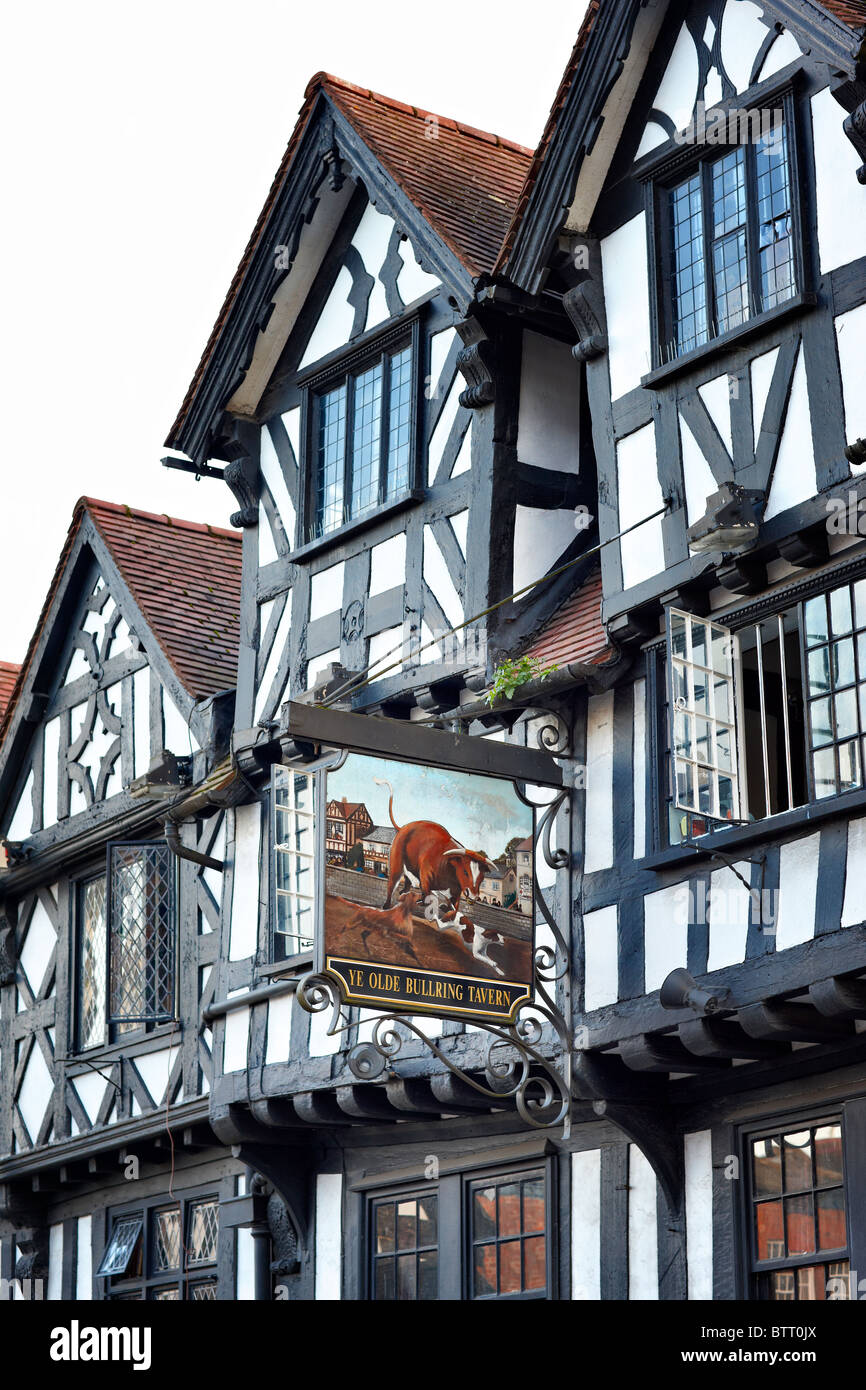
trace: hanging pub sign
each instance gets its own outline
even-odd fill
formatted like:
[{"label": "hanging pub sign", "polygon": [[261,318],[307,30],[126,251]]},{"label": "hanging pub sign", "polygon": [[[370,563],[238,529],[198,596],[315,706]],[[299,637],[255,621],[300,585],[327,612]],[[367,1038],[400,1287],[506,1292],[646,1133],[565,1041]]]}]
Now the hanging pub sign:
[{"label": "hanging pub sign", "polygon": [[313,738],[320,755],[328,745],[346,750],[341,758],[322,772],[317,804],[320,818],[316,969],[333,979],[345,1004],[509,1022],[533,996],[534,936],[534,810],[521,793],[520,782],[559,784],[562,771],[547,754],[502,743],[421,729],[402,722],[294,705],[289,707],[290,732],[295,740]]}]

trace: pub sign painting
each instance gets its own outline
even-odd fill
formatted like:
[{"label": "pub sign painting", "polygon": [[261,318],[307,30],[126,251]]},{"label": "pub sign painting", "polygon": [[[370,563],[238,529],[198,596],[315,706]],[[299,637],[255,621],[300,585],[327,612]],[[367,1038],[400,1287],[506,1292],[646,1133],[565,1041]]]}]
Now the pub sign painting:
[{"label": "pub sign painting", "polygon": [[324,902],[320,967],[337,980],[344,1002],[392,1009],[512,1021],[521,1004],[533,999],[533,810],[518,797],[513,781],[352,753],[327,776],[324,813]]}]

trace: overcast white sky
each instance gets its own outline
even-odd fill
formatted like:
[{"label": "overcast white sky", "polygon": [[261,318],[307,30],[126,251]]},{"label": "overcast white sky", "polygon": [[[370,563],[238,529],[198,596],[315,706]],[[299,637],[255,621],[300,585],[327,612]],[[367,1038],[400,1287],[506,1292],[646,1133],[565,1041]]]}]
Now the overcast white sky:
[{"label": "overcast white sky", "polygon": [[439,113],[535,146],[576,34],[586,0],[566,0],[527,8],[524,0],[472,6],[461,0],[414,5],[403,0],[329,0],[328,4],[267,0],[159,0],[137,7],[102,0],[47,0],[7,7],[0,64],[0,120],[4,132],[2,250],[2,398],[4,427],[0,522],[0,659],[22,660],[67,530],[75,500],[82,494],[226,525],[233,498],[219,481],[200,481],[160,467],[162,447],[288,139],[309,77],[320,68]]}]

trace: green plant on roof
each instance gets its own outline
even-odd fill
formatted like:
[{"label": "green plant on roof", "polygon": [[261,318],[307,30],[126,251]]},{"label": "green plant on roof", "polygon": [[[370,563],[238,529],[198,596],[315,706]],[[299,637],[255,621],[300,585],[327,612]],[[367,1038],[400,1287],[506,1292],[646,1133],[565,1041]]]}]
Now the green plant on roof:
[{"label": "green plant on roof", "polygon": [[516,660],[505,659],[494,669],[492,683],[485,696],[489,706],[493,706],[497,699],[503,698],[509,701],[513,699],[518,688],[533,680],[543,680],[560,668],[555,663],[544,667],[540,659],[524,655]]}]

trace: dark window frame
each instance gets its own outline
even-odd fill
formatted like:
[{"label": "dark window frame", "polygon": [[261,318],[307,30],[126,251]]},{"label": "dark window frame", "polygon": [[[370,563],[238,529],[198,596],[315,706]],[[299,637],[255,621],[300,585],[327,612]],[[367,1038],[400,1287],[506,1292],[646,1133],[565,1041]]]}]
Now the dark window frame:
[{"label": "dark window frame", "polygon": [[[688,144],[651,154],[641,165],[638,177],[644,184],[649,266],[652,374],[673,371],[717,349],[734,338],[759,331],[763,324],[809,300],[810,263],[806,255],[806,227],[802,173],[805,151],[797,99],[799,71],[779,85],[770,88],[741,108],[735,100],[716,103],[711,110],[727,116],[733,109],[751,115],[782,108],[786,135],[790,202],[793,283],[790,296],[778,304],[757,310],[741,323],[717,333],[712,332],[713,283],[711,253],[712,234],[709,224],[713,207],[709,191],[712,162],[741,147],[746,150],[747,174],[746,203],[748,288],[751,300],[760,282],[754,144],[736,142],[697,146]],[[675,338],[669,270],[672,258],[672,231],[667,205],[670,191],[697,172],[701,174],[707,329],[707,339],[682,351],[666,351]]]},{"label": "dark window frame", "polygon": [[[389,1183],[387,1178],[357,1194],[361,1201],[363,1240],[360,1255],[360,1299],[374,1302],[374,1214],[378,1204],[434,1194],[438,1200],[439,1299],[482,1302],[555,1301],[558,1297],[558,1197],[556,1164],[550,1156],[518,1161],[503,1155],[503,1160],[441,1173],[437,1179],[424,1180],[420,1177]],[[479,1186],[500,1186],[540,1177],[544,1180],[545,1221],[544,1225],[546,1282],[544,1290],[473,1297],[473,1253],[472,1192]],[[542,1233],[528,1232],[529,1237]]]},{"label": "dark window frame", "polygon": [[[354,346],[326,366],[299,375],[298,384],[301,394],[301,480],[295,549],[328,544],[351,528],[382,515],[382,511],[416,495],[420,485],[420,467],[422,452],[419,439],[421,389],[422,385],[421,332],[422,307],[391,323],[358,346]],[[347,499],[351,497],[354,380],[378,363],[382,363],[381,424],[379,447],[379,482],[376,500],[354,512],[346,512]],[[322,397],[342,386],[347,385],[347,394],[343,467],[343,517],[337,524],[322,530],[317,529],[318,502],[316,488],[319,423]],[[407,482],[389,495],[387,489],[390,357],[405,348],[411,351],[409,395]]]},{"label": "dark window frame", "polygon": [[[142,1215],[142,1229],[135,1246],[141,1243],[141,1271],[128,1275],[94,1275],[105,1301],[132,1299],[151,1302],[155,1291],[177,1287],[180,1301],[196,1301],[190,1295],[190,1290],[199,1284],[215,1285],[215,1299],[219,1298],[220,1239],[225,1235],[219,1219],[220,1205],[225,1196],[221,1181],[181,1190],[174,1198],[165,1193],[109,1209],[106,1213],[106,1229],[103,1250],[95,1266],[98,1270],[110,1245],[116,1226],[122,1221],[138,1215]],[[217,1208],[217,1225],[215,1255],[212,1261],[187,1264],[185,1247],[188,1248],[190,1211],[196,1204],[208,1200],[215,1200]],[[179,1206],[181,1210],[181,1236],[180,1263],[177,1269],[155,1270],[151,1257],[155,1216],[162,1211],[176,1210]],[[131,1258],[136,1258],[134,1247]]]},{"label": "dark window frame", "polygon": [[[740,1125],[737,1132],[737,1151],[742,1179],[739,1189],[736,1224],[740,1291],[738,1296],[748,1301],[771,1301],[762,1294],[759,1281],[776,1272],[786,1272],[821,1265],[848,1262],[850,1271],[852,1251],[852,1217],[856,1195],[855,1175],[849,1171],[846,1144],[846,1106],[841,1102],[825,1108],[812,1107],[807,1110],[779,1115]],[[844,1195],[846,1224],[846,1245],[830,1251],[820,1251],[762,1261],[758,1260],[753,1213],[760,1200],[755,1197],[751,1158],[752,1142],[765,1138],[817,1129],[828,1125],[839,1125],[841,1133],[842,1175],[841,1189]],[[833,1190],[832,1184],[820,1189],[813,1187],[809,1191]]]}]

